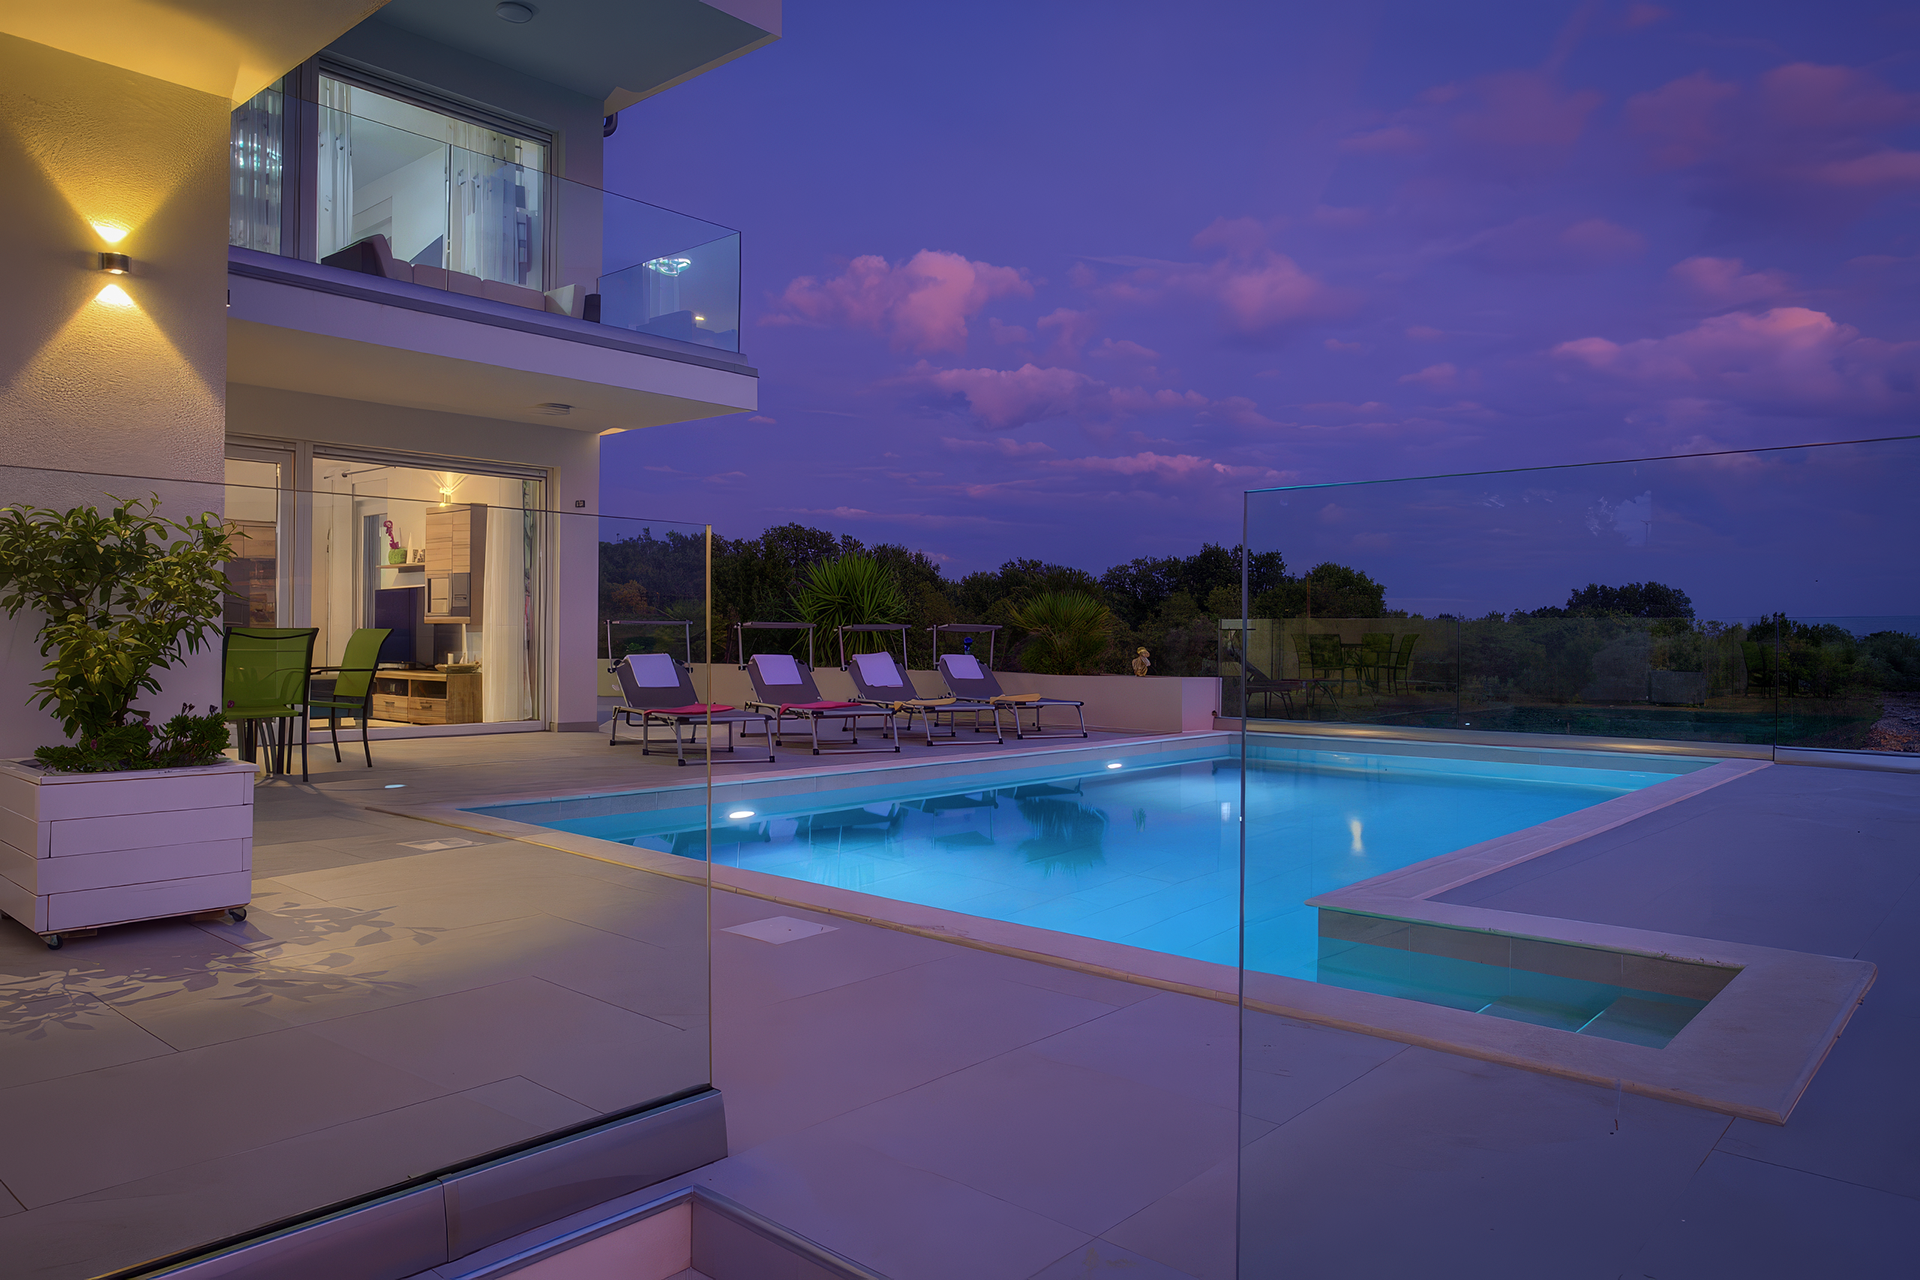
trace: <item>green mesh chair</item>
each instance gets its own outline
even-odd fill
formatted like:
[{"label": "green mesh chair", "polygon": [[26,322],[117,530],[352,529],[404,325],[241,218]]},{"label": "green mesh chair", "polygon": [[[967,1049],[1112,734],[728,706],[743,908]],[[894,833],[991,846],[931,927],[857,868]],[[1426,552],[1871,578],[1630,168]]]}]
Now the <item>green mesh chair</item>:
[{"label": "green mesh chair", "polygon": [[228,626],[223,636],[223,713],[228,722],[242,727],[241,758],[251,761],[257,748],[258,728],[264,723],[270,728],[269,769],[275,773],[287,773],[295,721],[301,722],[302,778],[307,779],[305,716],[312,650],[318,630],[314,628],[257,628]]},{"label": "green mesh chair", "polygon": [[1358,677],[1377,691],[1384,675],[1391,671],[1394,653],[1394,635],[1388,632],[1369,632],[1362,635],[1358,652],[1353,660]]},{"label": "green mesh chair", "polygon": [[367,767],[372,767],[368,730],[375,673],[380,649],[392,630],[363,628],[353,631],[346,646],[340,667],[314,667],[314,675],[331,673],[334,678],[313,681],[308,701],[309,723],[324,717],[329,729],[337,763],[342,759],[338,737],[339,720],[343,714],[351,714],[359,721]]},{"label": "green mesh chair", "polygon": [[1402,635],[1394,651],[1391,664],[1388,668],[1389,691],[1399,688],[1411,689],[1411,668],[1413,651],[1420,638],[1420,632],[1410,632]]}]

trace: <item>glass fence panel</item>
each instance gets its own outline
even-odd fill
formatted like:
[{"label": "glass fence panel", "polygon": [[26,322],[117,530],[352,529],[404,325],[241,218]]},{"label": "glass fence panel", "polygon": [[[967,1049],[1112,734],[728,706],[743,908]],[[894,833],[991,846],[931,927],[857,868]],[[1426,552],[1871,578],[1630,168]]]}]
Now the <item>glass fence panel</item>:
[{"label": "glass fence panel", "polygon": [[[1917,689],[1914,656],[1920,630],[1920,581],[1900,559],[1920,528],[1898,478],[1920,461],[1920,440],[1903,439],[1257,492],[1248,496],[1255,550],[1282,550],[1291,574],[1281,586],[1248,602],[1247,669],[1251,717],[1411,728],[1665,741],[1887,750],[1907,739],[1901,718]],[[1222,659],[1241,633],[1223,623]]]},{"label": "glass fence panel", "polygon": [[[735,352],[739,350],[740,236],[729,228],[555,176],[547,170],[546,148],[330,81],[323,100],[313,104],[270,89],[234,112],[230,191],[230,244],[392,280]],[[290,195],[284,175],[311,157],[312,192]]]},{"label": "glass fence panel", "polygon": [[[160,828],[132,874],[121,848],[88,864],[90,894],[74,897],[36,874],[35,839],[0,830],[0,1029],[10,1101],[42,1121],[12,1138],[16,1171],[49,1170],[9,1184],[31,1207],[10,1218],[10,1260],[48,1276],[94,1276],[191,1249],[695,1092],[710,1085],[707,840],[712,826],[701,770],[676,768],[672,746],[643,755],[637,723],[606,736],[622,697],[597,646],[597,602],[566,584],[591,581],[602,543],[667,542],[687,564],[664,610],[705,619],[704,527],[550,511],[538,481],[316,462],[311,484],[290,465],[239,458],[225,483],[0,467],[0,547],[24,537],[12,512],[39,526],[36,558],[57,559],[69,543],[39,510],[100,515],[152,494],[166,519],[208,518],[233,540],[223,566],[229,602],[203,643],[132,704],[162,722],[186,705],[224,721],[229,744],[212,770],[245,764],[246,806],[187,805],[193,829],[232,837],[184,844]],[[543,822],[614,809],[622,792],[680,787],[681,836],[671,853],[600,840],[587,857],[559,851]],[[33,707],[39,660],[10,664],[0,691],[0,807],[24,813],[19,793],[49,774],[32,753],[69,741],[54,718]],[[287,706],[252,706],[261,646],[293,645]],[[31,611],[7,622],[14,654],[35,654],[40,622]],[[96,1200],[112,1207],[115,1230],[76,1237],[72,1224]],[[62,583],[85,585],[88,559],[118,537],[89,534]],[[144,906],[157,880],[170,886],[160,918]],[[235,1098],[272,1122],[233,1123]],[[131,642],[98,616],[107,646]],[[620,601],[644,621],[654,602]]]}]

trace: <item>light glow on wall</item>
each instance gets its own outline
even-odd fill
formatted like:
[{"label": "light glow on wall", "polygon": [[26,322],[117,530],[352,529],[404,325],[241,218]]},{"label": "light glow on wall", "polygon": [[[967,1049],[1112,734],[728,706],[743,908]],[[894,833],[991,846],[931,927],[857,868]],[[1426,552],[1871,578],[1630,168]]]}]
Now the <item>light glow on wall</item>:
[{"label": "light glow on wall", "polygon": [[128,229],[113,224],[95,221],[90,224],[103,240],[110,244],[116,244],[126,236]]},{"label": "light glow on wall", "polygon": [[95,297],[95,301],[105,303],[112,306],[127,308],[135,308],[136,304],[130,296],[117,284],[110,283],[102,288]]}]

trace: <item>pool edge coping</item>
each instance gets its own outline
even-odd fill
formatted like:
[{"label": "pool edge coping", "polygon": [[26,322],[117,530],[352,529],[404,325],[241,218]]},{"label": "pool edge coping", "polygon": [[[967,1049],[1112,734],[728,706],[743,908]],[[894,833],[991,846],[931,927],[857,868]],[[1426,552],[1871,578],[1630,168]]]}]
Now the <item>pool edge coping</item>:
[{"label": "pool edge coping", "polygon": [[[781,905],[1321,1025],[1770,1123],[1784,1124],[1878,974],[1869,962],[1433,901],[1437,895],[1664,809],[1772,765],[1751,758],[1725,760],[1534,826],[1413,864],[1305,901],[1302,906],[1739,968],[1740,973],[1662,1050],[1283,976],[1248,972],[1226,965],[734,867],[714,864],[466,810],[457,804],[367,805],[371,809],[620,865]],[[1023,754],[1014,761],[1133,748],[1132,754],[1162,754],[1170,743],[1197,746],[1207,738],[1239,739],[1237,732],[1205,731]],[[752,774],[737,781],[828,780],[885,769],[1010,759],[996,756]],[[1755,1046],[1748,1024],[1756,1020],[1773,1033]]]}]

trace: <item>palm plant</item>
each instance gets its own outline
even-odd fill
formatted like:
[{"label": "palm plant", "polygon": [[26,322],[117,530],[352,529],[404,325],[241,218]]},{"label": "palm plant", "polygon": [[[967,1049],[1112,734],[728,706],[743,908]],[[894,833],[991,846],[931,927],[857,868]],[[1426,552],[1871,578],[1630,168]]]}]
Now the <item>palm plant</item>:
[{"label": "palm plant", "polygon": [[1031,637],[1020,653],[1020,665],[1030,672],[1050,674],[1089,674],[1098,670],[1098,664],[1111,643],[1115,620],[1109,609],[1093,596],[1078,591],[1035,594],[1014,611],[1013,622]]},{"label": "palm plant", "polygon": [[[907,623],[910,613],[910,605],[892,569],[871,556],[850,553],[810,565],[795,595],[795,611],[800,620],[814,624],[819,643],[829,643],[833,631],[840,626]],[[848,636],[848,652],[871,652],[885,647],[886,641],[879,633],[854,633]]]}]

